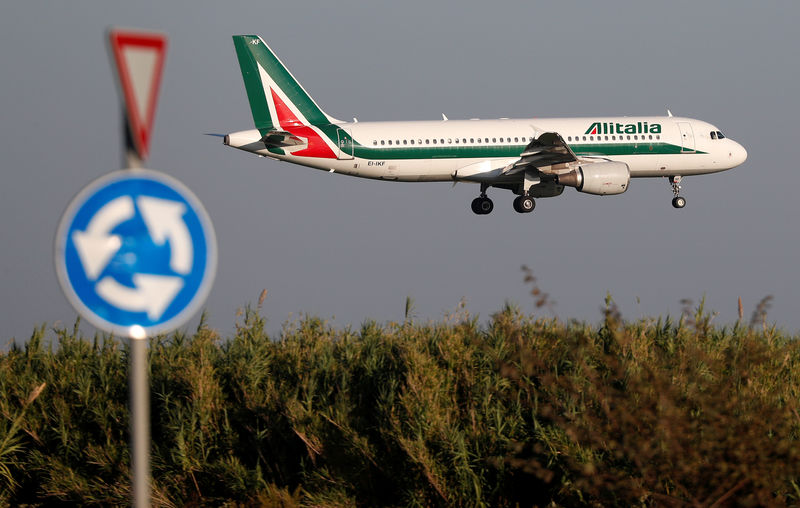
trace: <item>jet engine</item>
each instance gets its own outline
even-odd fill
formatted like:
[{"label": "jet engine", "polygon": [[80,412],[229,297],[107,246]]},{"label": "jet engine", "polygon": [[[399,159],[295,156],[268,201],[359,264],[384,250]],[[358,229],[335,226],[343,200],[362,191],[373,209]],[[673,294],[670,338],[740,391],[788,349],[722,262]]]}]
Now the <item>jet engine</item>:
[{"label": "jet engine", "polygon": [[598,195],[610,195],[621,194],[627,190],[630,179],[630,172],[627,164],[619,162],[600,162],[582,165],[571,171],[557,176],[559,184],[574,187],[580,192]]}]

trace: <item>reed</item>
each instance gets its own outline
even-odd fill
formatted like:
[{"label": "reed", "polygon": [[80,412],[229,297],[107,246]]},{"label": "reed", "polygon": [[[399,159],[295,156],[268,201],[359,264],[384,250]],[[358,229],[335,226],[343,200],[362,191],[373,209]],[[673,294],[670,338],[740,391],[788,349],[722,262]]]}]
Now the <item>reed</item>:
[{"label": "reed", "polygon": [[[208,505],[281,506],[631,506],[729,506],[800,504],[800,342],[765,322],[769,300],[761,301],[750,323],[718,328],[703,305],[689,305],[680,319],[659,318],[625,321],[609,297],[599,324],[559,320],[548,295],[535,287],[535,277],[526,272],[537,305],[532,315],[508,303],[483,323],[462,305],[439,321],[416,322],[412,299],[406,301],[403,321],[340,328],[309,315],[287,323],[276,337],[268,336],[261,310],[266,292],[255,307],[243,308],[233,336],[222,338],[203,321],[193,333],[179,332],[150,339],[154,505],[159,506]],[[127,345],[110,336],[83,337],[77,324],[71,328],[37,328],[27,342],[0,354],[0,504],[124,505],[129,501],[129,471],[127,395]]]}]

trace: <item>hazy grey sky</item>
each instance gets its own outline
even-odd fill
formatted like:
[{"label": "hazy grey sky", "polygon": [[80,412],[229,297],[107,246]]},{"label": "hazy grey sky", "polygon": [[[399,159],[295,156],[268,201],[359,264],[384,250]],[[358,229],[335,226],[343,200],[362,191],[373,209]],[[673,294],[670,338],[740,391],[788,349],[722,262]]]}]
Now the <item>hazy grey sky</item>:
[{"label": "hazy grey sky", "polygon": [[[0,303],[4,312],[0,340],[26,339],[36,324],[72,323],[76,315],[58,286],[53,267],[53,238],[60,216],[73,196],[94,178],[121,167],[120,103],[103,39],[109,24],[167,31],[170,43],[148,166],[177,177],[202,199],[214,223],[219,243],[219,269],[207,305],[212,324],[226,336],[233,329],[236,309],[256,300],[262,288],[270,292],[263,309],[274,331],[291,315],[310,313],[342,325],[402,319],[406,295],[415,298],[419,318],[439,318],[465,298],[469,310],[485,319],[507,300],[534,309],[519,266],[527,264],[555,301],[559,318],[597,321],[605,294],[610,291],[627,318],[681,313],[680,299],[707,297],[707,308],[719,312],[718,323],[733,323],[740,296],[748,316],[761,297],[775,295],[769,318],[790,331],[800,330],[797,205],[798,63],[800,3],[794,2],[532,2],[200,2],[138,1],[112,7],[107,2],[74,0],[69,2],[12,2],[0,14],[0,156],[2,160]],[[490,190],[496,209],[490,216],[474,216],[469,206],[479,189],[472,185],[386,183],[352,178],[271,161],[228,148],[202,133],[251,129],[252,121],[230,35],[238,33],[260,33],[325,111],[341,119],[406,120],[512,117],[658,115],[666,111],[710,121],[749,150],[747,163],[726,173],[684,179],[685,210],[672,209],[670,187],[665,179],[638,179],[622,196],[596,197],[567,190],[560,198],[540,199],[533,215],[515,214],[509,191]]]}]

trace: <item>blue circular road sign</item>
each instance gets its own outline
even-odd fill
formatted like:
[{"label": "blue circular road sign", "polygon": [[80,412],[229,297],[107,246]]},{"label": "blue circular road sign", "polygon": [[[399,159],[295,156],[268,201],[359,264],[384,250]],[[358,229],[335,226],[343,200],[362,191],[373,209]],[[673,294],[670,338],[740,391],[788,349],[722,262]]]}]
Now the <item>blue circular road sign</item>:
[{"label": "blue circular road sign", "polygon": [[201,306],[211,289],[216,268],[216,240],[212,224],[200,202],[189,189],[172,177],[150,170],[130,169],[111,173],[92,182],[73,199],[63,216],[57,231],[55,243],[55,263],[59,281],[67,297],[80,314],[102,330],[133,338],[143,338],[171,330],[185,323]]}]

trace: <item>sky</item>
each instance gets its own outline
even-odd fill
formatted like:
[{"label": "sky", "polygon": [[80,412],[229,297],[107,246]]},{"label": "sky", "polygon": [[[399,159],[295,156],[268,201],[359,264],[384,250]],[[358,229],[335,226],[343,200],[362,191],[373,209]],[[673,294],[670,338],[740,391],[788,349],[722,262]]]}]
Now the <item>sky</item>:
[{"label": "sky", "polygon": [[[417,320],[436,320],[457,309],[460,301],[484,323],[508,301],[528,312],[599,323],[604,299],[609,293],[628,320],[681,314],[683,300],[704,301],[720,326],[735,323],[739,297],[747,319],[762,297],[773,296],[768,321],[793,334],[800,330],[800,281],[796,190],[800,185],[796,152],[800,103],[797,98],[800,3],[795,2],[691,1],[663,2],[385,2],[166,2],[145,0],[123,3],[75,0],[68,2],[11,2],[0,9],[0,237],[4,240],[0,256],[0,346],[26,340],[36,326],[71,326],[76,317],[55,276],[53,238],[68,202],[93,179],[122,167],[121,105],[104,37],[109,25],[165,31],[170,40],[147,167],[167,173],[191,188],[204,204],[215,227],[220,257],[215,282],[205,305],[211,325],[224,337],[233,335],[238,309],[255,304],[263,288],[269,292],[262,310],[271,332],[306,313],[340,326],[403,320],[406,298],[414,298]],[[490,189],[496,207],[490,216],[474,216],[469,207],[479,188],[469,184],[380,182],[343,176],[265,159],[226,147],[208,134],[252,129],[252,119],[231,38],[233,34],[260,34],[325,111],[338,118],[364,121],[449,119],[594,116],[675,114],[709,121],[748,149],[747,163],[724,173],[684,178],[682,194],[689,204],[682,211],[671,208],[672,192],[666,179],[635,179],[625,195],[598,197],[567,189],[559,198],[539,199],[534,214],[516,214],[509,191]],[[536,308],[520,267],[526,264],[555,303],[552,312]]]}]

